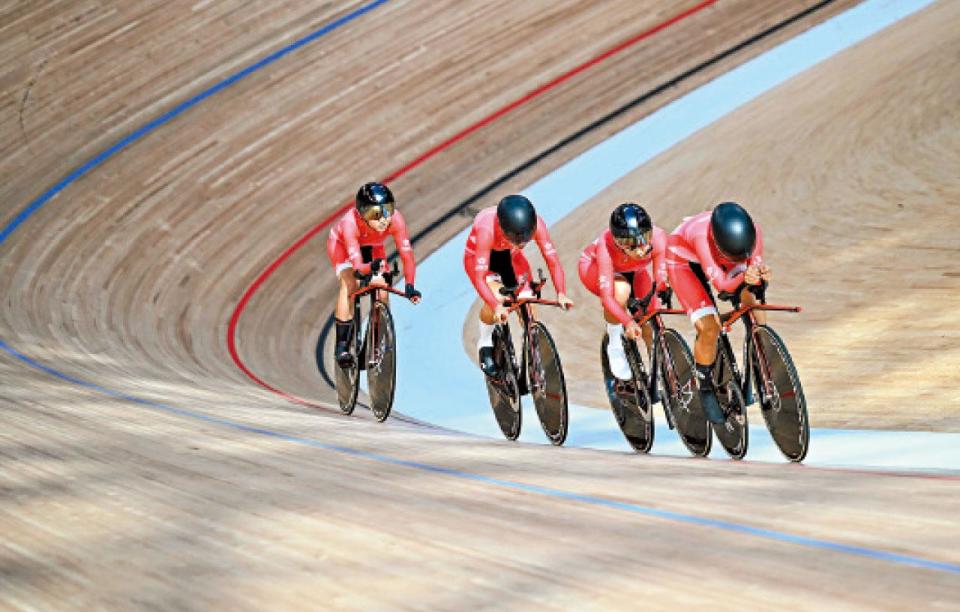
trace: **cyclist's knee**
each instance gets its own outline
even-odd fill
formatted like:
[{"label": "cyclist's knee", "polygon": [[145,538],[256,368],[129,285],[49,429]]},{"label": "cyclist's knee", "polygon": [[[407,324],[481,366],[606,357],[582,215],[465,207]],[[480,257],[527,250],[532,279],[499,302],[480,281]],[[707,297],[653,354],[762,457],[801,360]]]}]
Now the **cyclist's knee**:
[{"label": "cyclist's knee", "polygon": [[626,305],[631,295],[632,288],[629,282],[619,276],[614,282],[614,293],[616,301],[622,306]]},{"label": "cyclist's knee", "polygon": [[482,322],[487,325],[492,325],[495,323],[493,310],[488,304],[484,303],[480,310],[479,317]]},{"label": "cyclist's knee", "polygon": [[358,283],[354,274],[354,270],[352,267],[348,267],[340,272],[339,277],[341,288],[351,292],[357,289]]}]

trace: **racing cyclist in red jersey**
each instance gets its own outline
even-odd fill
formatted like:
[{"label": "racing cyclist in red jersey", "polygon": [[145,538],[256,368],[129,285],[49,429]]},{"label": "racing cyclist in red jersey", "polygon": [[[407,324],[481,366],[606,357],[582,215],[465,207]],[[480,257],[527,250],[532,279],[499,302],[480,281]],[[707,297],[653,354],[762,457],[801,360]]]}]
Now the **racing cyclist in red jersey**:
[{"label": "racing cyclist in red jersey", "polygon": [[[339,293],[335,313],[336,335],[335,358],[343,368],[351,365],[352,358],[348,344],[352,333],[354,304],[350,296],[358,287],[354,271],[365,275],[378,272],[370,264],[375,259],[386,260],[384,244],[388,236],[392,236],[402,261],[405,280],[405,295],[415,304],[419,303],[421,295],[414,287],[415,275],[415,261],[404,218],[395,208],[394,196],[388,187],[380,183],[370,182],[363,185],[356,195],[356,207],[347,212],[331,230],[327,242],[327,254],[340,281]],[[375,275],[370,284],[385,285],[382,276]]]},{"label": "racing cyclist in red jersey", "polygon": [[665,259],[667,236],[663,229],[653,226],[650,216],[644,208],[634,203],[623,203],[611,213],[609,228],[584,250],[579,262],[579,276],[584,286],[601,300],[609,338],[607,353],[611,371],[619,379],[628,380],[633,376],[621,343],[621,331],[632,341],[642,336],[649,352],[653,335],[652,326],[648,323],[641,328],[625,307],[632,298],[641,299],[650,294],[654,281],[647,269],[652,262],[658,296],[650,301],[647,311],[657,308],[661,299],[669,303],[670,295]]},{"label": "racing cyclist in red jersey", "polygon": [[[706,417],[713,423],[723,423],[725,419],[717,401],[711,373],[716,357],[717,341],[722,326],[709,289],[709,283],[719,291],[734,292],[741,284],[758,285],[771,279],[771,270],[763,261],[763,242],[762,233],[750,216],[738,203],[724,201],[712,210],[686,218],[668,239],[667,270],[671,285],[697,332],[694,354],[700,396]],[[756,303],[756,297],[745,288],[740,295],[743,306]],[[757,312],[757,320],[762,323],[764,319],[762,312]]]},{"label": "racing cyclist in red jersey", "polygon": [[506,298],[498,290],[504,286],[522,286],[520,295],[530,295],[531,268],[521,249],[532,239],[536,242],[546,262],[558,294],[558,301],[564,309],[572,308],[573,302],[566,296],[565,277],[557,253],[542,218],[537,214],[531,202],[522,195],[509,195],[502,199],[497,206],[484,209],[477,214],[467,241],[464,257],[464,269],[484,303],[480,312],[479,333],[477,344],[480,367],[489,377],[497,374],[493,354],[492,336],[495,323],[507,321],[508,310],[503,304]]}]

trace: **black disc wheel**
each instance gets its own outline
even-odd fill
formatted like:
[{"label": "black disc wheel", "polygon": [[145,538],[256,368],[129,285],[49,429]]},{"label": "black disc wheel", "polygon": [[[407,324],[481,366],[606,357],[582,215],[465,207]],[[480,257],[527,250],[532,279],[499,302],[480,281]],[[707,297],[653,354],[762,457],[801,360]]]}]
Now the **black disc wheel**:
[{"label": "black disc wheel", "polygon": [[719,405],[726,418],[723,424],[711,423],[718,440],[730,457],[737,460],[741,459],[746,455],[748,444],[748,428],[746,407],[740,387],[741,382],[739,377],[734,376],[732,366],[720,350],[718,354],[717,362],[715,367],[718,368],[719,380],[716,384],[716,394]]},{"label": "black disc wheel", "polygon": [[[601,361],[607,394],[616,422],[630,445],[637,453],[648,453],[652,447],[654,439],[654,417],[645,374],[634,365],[634,360],[639,359],[635,344],[628,340],[624,342],[626,351],[632,348],[634,355],[627,354],[633,374],[632,380],[620,380],[611,373],[607,351],[609,336],[605,333],[601,345]],[[625,343],[632,343],[631,347]]]},{"label": "black disc wheel", "polygon": [[337,396],[339,405],[342,412],[347,415],[352,414],[356,406],[360,374],[359,361],[356,355],[356,342],[357,326],[355,323],[349,345],[354,348],[354,358],[351,366],[344,368],[335,360],[335,375]]},{"label": "black disc wheel", "polygon": [[396,339],[394,325],[391,313],[387,305],[378,301],[374,303],[370,318],[369,332],[367,336],[366,354],[367,362],[366,368],[371,410],[378,421],[383,422],[389,415],[393,405],[396,382]]},{"label": "black disc wheel", "polygon": [[681,335],[673,329],[664,329],[663,338],[666,348],[666,355],[658,355],[660,365],[659,370],[661,397],[664,404],[664,409],[670,411],[671,417],[683,444],[695,456],[709,456],[712,444],[712,433],[701,406],[695,376],[693,356],[687,344]]},{"label": "black disc wheel", "polygon": [[520,433],[522,416],[519,389],[516,369],[506,344],[511,342],[509,334],[504,332],[503,327],[498,325],[493,332],[494,356],[498,374],[494,377],[485,377],[490,402],[498,425],[505,438],[509,440],[516,440]]},{"label": "black disc wheel", "polygon": [[543,431],[553,445],[562,445],[566,439],[568,428],[568,401],[561,361],[553,339],[546,327],[541,322],[533,322],[530,328],[531,344],[528,348],[527,363],[528,385]]},{"label": "black disc wheel", "polygon": [[783,341],[772,329],[764,325],[754,327],[754,339],[755,349],[766,363],[766,372],[760,370],[765,366],[754,356],[752,367],[762,414],[767,427],[776,445],[787,459],[793,462],[802,462],[808,451],[810,435],[806,401],[796,369]]}]

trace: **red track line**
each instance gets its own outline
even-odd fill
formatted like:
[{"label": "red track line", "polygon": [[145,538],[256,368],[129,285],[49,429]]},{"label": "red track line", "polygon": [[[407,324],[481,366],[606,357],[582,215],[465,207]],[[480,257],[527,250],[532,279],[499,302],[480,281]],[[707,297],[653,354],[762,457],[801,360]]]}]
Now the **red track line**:
[{"label": "red track line", "polygon": [[716,3],[719,0],[706,0],[617,45],[593,58],[529,92],[520,98],[503,107],[429,150],[406,165],[387,176],[384,180],[389,181],[396,179],[438,153],[513,110],[599,63],[686,18]]},{"label": "red track line", "polygon": [[[517,108],[603,61],[671,26],[717,3],[720,0],[704,0],[692,7],[618,44],[604,52],[545,83],[473,124],[432,148],[405,165],[386,176],[382,182],[389,182],[397,179],[454,144]],[[251,380],[262,387],[296,403],[318,408],[322,406],[284,392],[268,384],[251,371],[244,363],[239,354],[236,343],[236,333],[240,317],[252,297],[280,265],[314,236],[325,228],[352,206],[352,202],[347,202],[302,236],[284,251],[265,269],[258,276],[243,294],[230,318],[227,333],[228,350],[235,364]]]}]

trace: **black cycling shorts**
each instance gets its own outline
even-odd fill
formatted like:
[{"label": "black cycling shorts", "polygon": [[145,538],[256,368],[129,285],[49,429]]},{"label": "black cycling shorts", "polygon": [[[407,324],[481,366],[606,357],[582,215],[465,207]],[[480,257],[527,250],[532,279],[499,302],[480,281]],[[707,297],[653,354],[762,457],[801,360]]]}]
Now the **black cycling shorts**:
[{"label": "black cycling shorts", "polygon": [[511,250],[492,250],[490,254],[490,261],[489,272],[499,275],[502,283],[506,287],[517,287],[517,281],[513,266],[511,254]]}]

